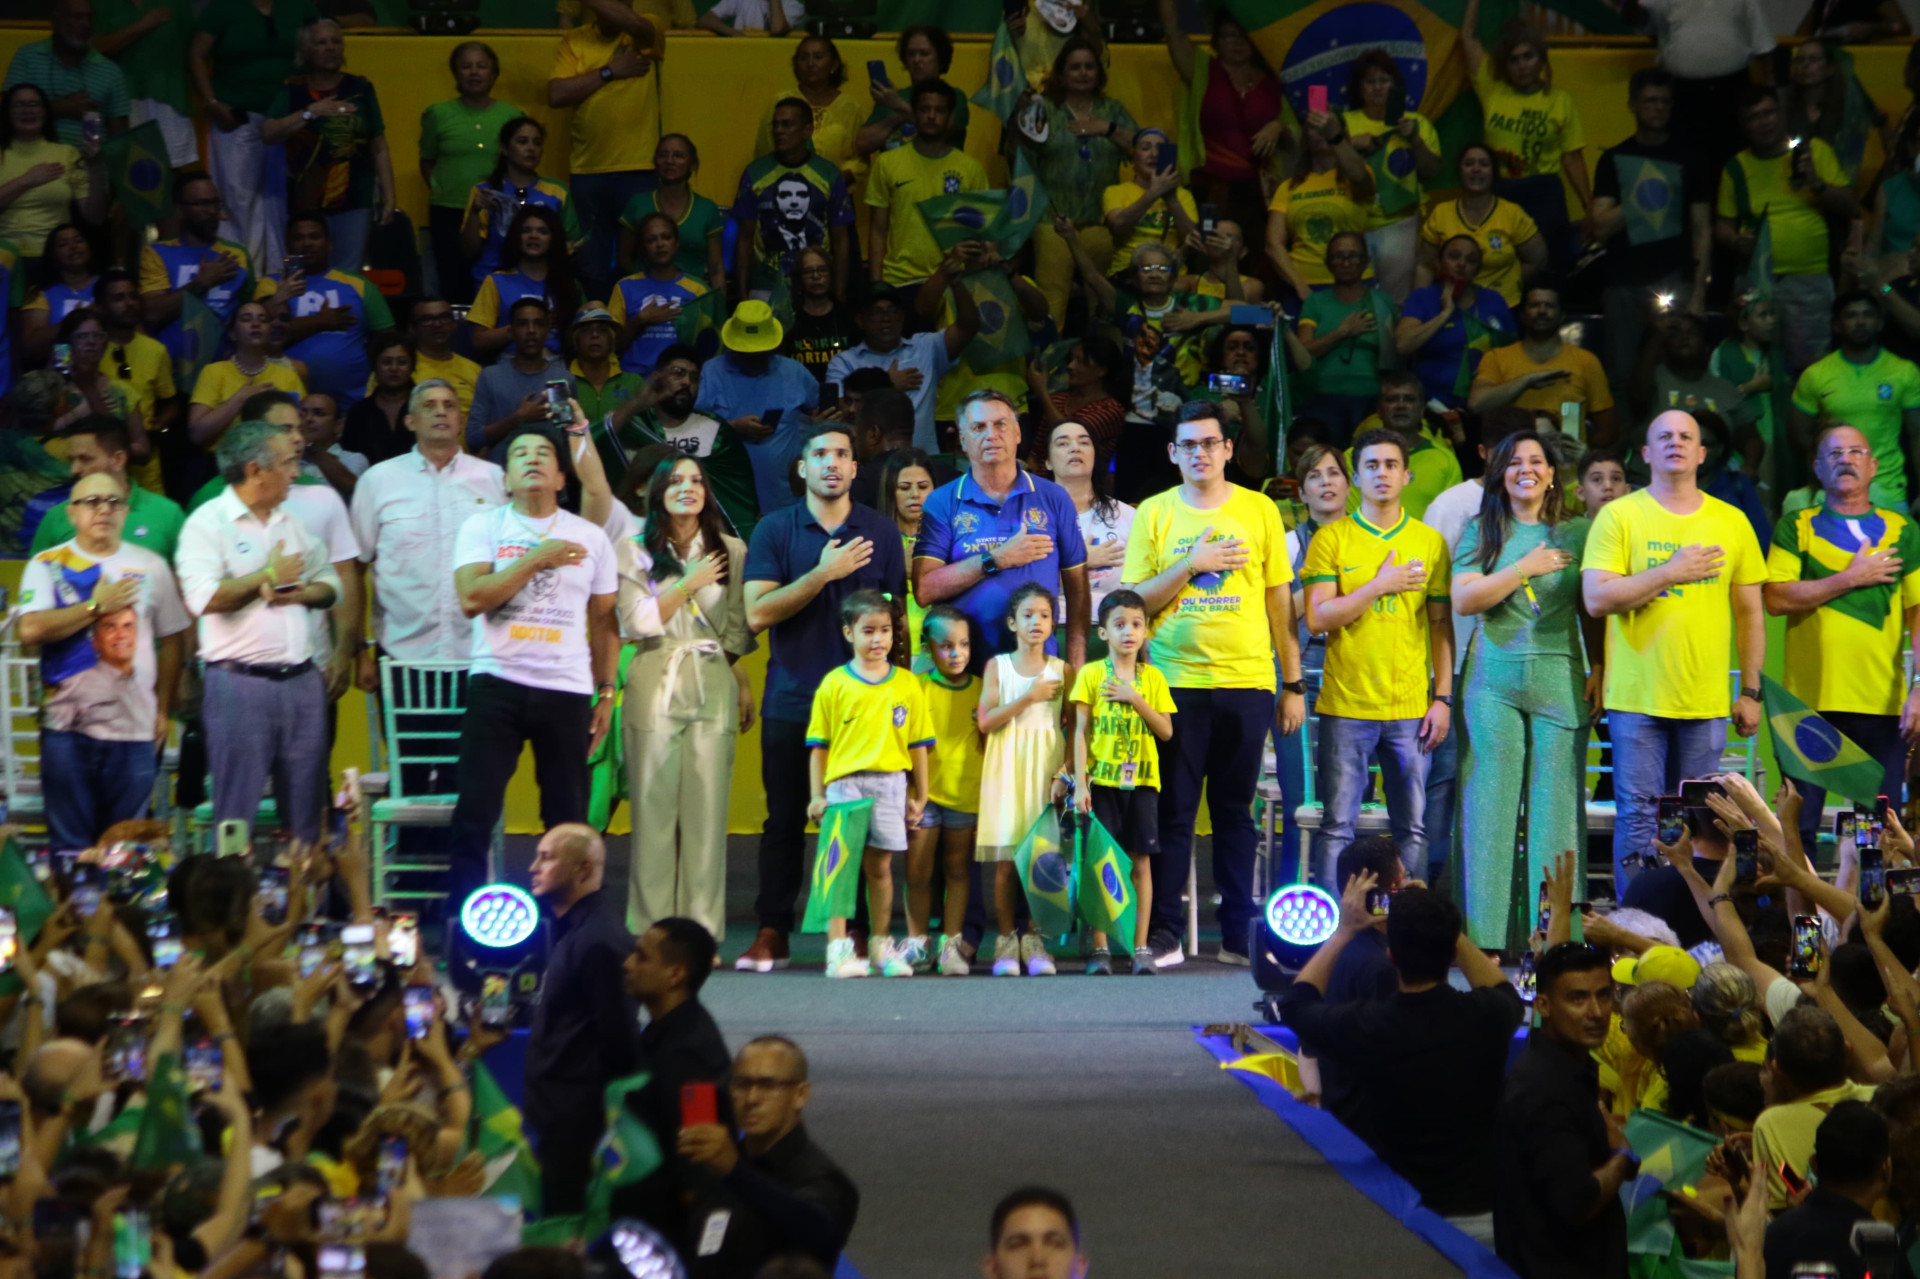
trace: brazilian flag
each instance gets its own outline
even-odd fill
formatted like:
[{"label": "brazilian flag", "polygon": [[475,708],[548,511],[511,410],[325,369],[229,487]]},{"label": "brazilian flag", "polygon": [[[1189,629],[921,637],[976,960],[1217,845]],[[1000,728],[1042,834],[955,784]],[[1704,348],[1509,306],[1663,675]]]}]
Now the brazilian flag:
[{"label": "brazilian flag", "polygon": [[966,290],[980,314],[980,330],[961,355],[974,370],[987,369],[1015,359],[1024,359],[1031,349],[1031,341],[1025,317],[1004,265],[967,272],[954,282],[957,287]]},{"label": "brazilian flag", "polygon": [[984,84],[970,98],[973,104],[993,113],[1004,125],[1012,115],[1016,104],[1027,88],[1027,79],[1017,44],[1003,21],[996,33],[990,54],[988,73]]},{"label": "brazilian flag", "polygon": [[1629,243],[1636,246],[1678,238],[1686,228],[1686,210],[1681,166],[1671,162],[1644,156],[1616,158],[1620,173],[1625,230]]},{"label": "brazilian flag", "polygon": [[1769,677],[1761,677],[1766,717],[1772,731],[1777,763],[1786,775],[1864,805],[1872,803],[1881,791],[1884,777],[1882,766],[1831,724]]},{"label": "brazilian flag", "polygon": [[516,1195],[527,1213],[537,1215],[540,1209],[541,1169],[523,1128],[522,1114],[485,1066],[476,1062],[473,1077],[473,1124],[468,1148],[479,1152],[486,1163],[488,1196]]},{"label": "brazilian flag", "polygon": [[1089,813],[1082,822],[1076,876],[1080,912],[1090,928],[1106,934],[1124,948],[1130,948],[1135,935],[1137,901],[1131,885],[1132,862],[1107,830]]},{"label": "brazilian flag", "polygon": [[943,252],[949,252],[965,241],[990,239],[1005,215],[1009,193],[1001,190],[982,190],[940,196],[920,202],[917,206],[933,238]]},{"label": "brazilian flag", "polygon": [[1035,932],[1043,936],[1059,937],[1073,929],[1076,911],[1074,866],[1062,842],[1059,816],[1053,805],[1043,808],[1018,847],[1014,859],[1020,883],[1028,901]]},{"label": "brazilian flag", "polygon": [[182,304],[180,352],[176,359],[175,377],[177,386],[192,386],[203,368],[218,358],[224,334],[224,325],[218,314],[191,290],[181,289],[180,294]]},{"label": "brazilian flag", "polygon": [[9,836],[0,850],[0,905],[13,913],[20,944],[26,944],[36,937],[43,924],[55,912],[55,904],[28,864],[15,838]]},{"label": "brazilian flag", "polygon": [[1758,214],[1754,248],[1750,258],[1747,273],[1747,289],[1760,298],[1771,298],[1774,290],[1773,257],[1772,238],[1769,219],[1764,206]]},{"label": "brazilian flag", "polygon": [[829,805],[820,819],[819,837],[808,902],[802,926],[804,932],[825,932],[830,918],[849,919],[854,915],[873,799],[865,798]]},{"label": "brazilian flag", "polygon": [[1012,259],[1032,236],[1039,225],[1048,216],[1050,201],[1046,188],[1040,184],[1025,147],[1016,148],[1003,217],[992,235],[1002,259]]},{"label": "brazilian flag", "polygon": [[161,1169],[199,1159],[203,1152],[199,1131],[192,1119],[182,1058],[176,1051],[156,1058],[147,1086],[147,1101],[131,1158],[131,1166],[136,1169]]},{"label": "brazilian flag", "polygon": [[172,206],[172,170],[164,137],[157,121],[149,121],[103,140],[101,150],[105,167],[116,196],[131,223],[142,226],[159,222]]},{"label": "brazilian flag", "polygon": [[604,1233],[611,1220],[611,1201],[614,1190],[641,1181],[661,1166],[664,1158],[653,1132],[626,1104],[629,1095],[646,1087],[652,1080],[651,1072],[644,1071],[609,1083],[605,1093],[606,1132],[596,1152],[593,1172],[588,1190],[583,1237],[591,1240]]}]

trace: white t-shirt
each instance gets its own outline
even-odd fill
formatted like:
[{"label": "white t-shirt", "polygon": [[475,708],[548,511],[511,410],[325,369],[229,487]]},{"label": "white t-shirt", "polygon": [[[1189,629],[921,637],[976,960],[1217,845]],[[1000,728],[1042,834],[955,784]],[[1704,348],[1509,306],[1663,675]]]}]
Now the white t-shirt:
[{"label": "white t-shirt", "polygon": [[132,678],[129,684],[101,657],[94,644],[96,627],[91,625],[69,637],[40,645],[47,727],[110,741],[152,741],[155,729],[156,640],[185,631],[192,625],[171,569],[157,554],[125,541],[112,555],[95,559],[70,539],[31,558],[25,567],[19,588],[22,613],[61,609],[90,599],[99,583],[132,578],[141,582],[134,608],[139,626],[132,654]]},{"label": "white t-shirt", "polygon": [[[352,528],[350,513],[339,493],[327,484],[295,484],[290,489],[282,507],[324,548],[328,563],[335,564],[360,558],[360,546]],[[334,652],[331,609],[310,609],[309,614],[313,660],[324,667]]]},{"label": "white t-shirt", "polygon": [[[770,25],[770,0],[720,0],[709,12],[723,20],[731,19],[732,26],[737,30],[766,30]],[[805,17],[804,5],[798,0],[783,0],[783,7],[789,23],[797,28]]]},{"label": "white t-shirt", "polygon": [[687,455],[697,458],[706,458],[712,454],[720,423],[706,414],[695,412],[677,426],[669,426],[663,421],[657,422],[659,435],[666,442]]},{"label": "white t-shirt", "polygon": [[612,546],[603,530],[564,510],[542,520],[527,519],[508,505],[468,518],[456,538],[454,569],[481,563],[491,572],[529,552],[550,537],[571,541],[586,548],[587,558],[580,564],[542,570],[517,595],[498,608],[473,619],[472,673],[489,675],[532,687],[591,695],[594,689],[587,620],[590,597],[617,593],[617,572]]},{"label": "white t-shirt", "polygon": [[[1109,506],[1107,515],[1103,517],[1100,502],[1078,514],[1078,525],[1090,556],[1093,547],[1118,542],[1124,545],[1129,536],[1136,508],[1116,500]],[[1095,627],[1100,604],[1106,595],[1121,585],[1123,562],[1117,562],[1109,567],[1089,570],[1090,613],[1087,624],[1090,631]]]}]

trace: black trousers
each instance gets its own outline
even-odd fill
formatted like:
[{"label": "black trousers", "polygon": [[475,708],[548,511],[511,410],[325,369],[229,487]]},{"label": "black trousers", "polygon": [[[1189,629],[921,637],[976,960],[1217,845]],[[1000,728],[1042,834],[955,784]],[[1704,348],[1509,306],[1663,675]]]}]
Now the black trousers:
[{"label": "black trousers", "polygon": [[[796,904],[811,868],[806,829],[810,792],[810,749],[807,745],[805,722],[767,719],[761,723],[761,767],[767,810],[758,856],[758,891],[754,908],[760,925],[790,935],[797,927]],[[865,892],[856,894],[856,911],[850,926],[864,931],[870,921]]]},{"label": "black trousers", "polygon": [[563,1103],[536,1101],[536,1088],[528,1081],[526,1117],[533,1130],[541,1171],[541,1209],[546,1216],[579,1213],[585,1209],[592,1168],[592,1156],[605,1130],[604,1102],[569,1098]]},{"label": "black trousers", "polygon": [[460,232],[465,210],[434,205],[430,207],[429,233],[441,298],[454,305],[467,305],[473,301],[476,287],[471,264],[462,251],[460,243]]},{"label": "black trousers", "polygon": [[506,791],[525,744],[532,744],[543,826],[586,821],[589,800],[588,745],[591,733],[592,696],[537,688],[479,673],[469,678],[457,775],[458,799],[452,816],[449,843],[453,863],[451,888],[454,903],[485,882],[487,850],[503,811]]}]

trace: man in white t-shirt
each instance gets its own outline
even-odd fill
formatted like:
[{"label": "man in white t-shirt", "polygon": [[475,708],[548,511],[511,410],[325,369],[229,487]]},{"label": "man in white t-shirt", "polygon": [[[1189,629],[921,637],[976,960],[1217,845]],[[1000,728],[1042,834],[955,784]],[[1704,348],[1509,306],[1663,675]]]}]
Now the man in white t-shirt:
[{"label": "man in white t-shirt", "polygon": [[[614,617],[617,583],[613,546],[601,528],[558,507],[571,470],[571,447],[562,447],[548,427],[528,425],[517,429],[503,441],[508,504],[471,517],[462,525],[455,542],[455,583],[463,613],[472,619],[472,654],[450,838],[454,906],[484,879],[486,853],[524,743],[532,745],[544,827],[585,820],[589,801],[588,759],[610,726],[619,642]],[[584,435],[586,424],[576,411],[575,439]]]},{"label": "man in white t-shirt", "polygon": [[125,477],[99,472],[77,480],[66,506],[76,536],[32,557],[21,578],[19,640],[39,646],[44,697],[41,732],[41,767],[48,825],[54,848],[87,848],[112,823],[146,815],[184,655],[183,634],[191,625],[171,569],[156,553],[121,540],[130,497]]}]

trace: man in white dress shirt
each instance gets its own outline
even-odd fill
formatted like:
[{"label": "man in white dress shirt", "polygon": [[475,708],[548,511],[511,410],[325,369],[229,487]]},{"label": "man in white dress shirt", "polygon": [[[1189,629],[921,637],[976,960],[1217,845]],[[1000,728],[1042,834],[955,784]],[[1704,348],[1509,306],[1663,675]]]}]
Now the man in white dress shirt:
[{"label": "man in white dress shirt", "polygon": [[340,581],[321,544],[283,507],[298,471],[301,448],[295,435],[266,421],[245,421],[227,431],[215,454],[230,488],[195,511],[182,528],[175,565],[187,610],[199,618],[200,652],[207,665],[203,706],[216,821],[239,819],[251,823],[270,777],[283,822],[300,841],[318,841],[326,800],[326,689],[314,660],[310,612],[331,608],[340,590]]}]

